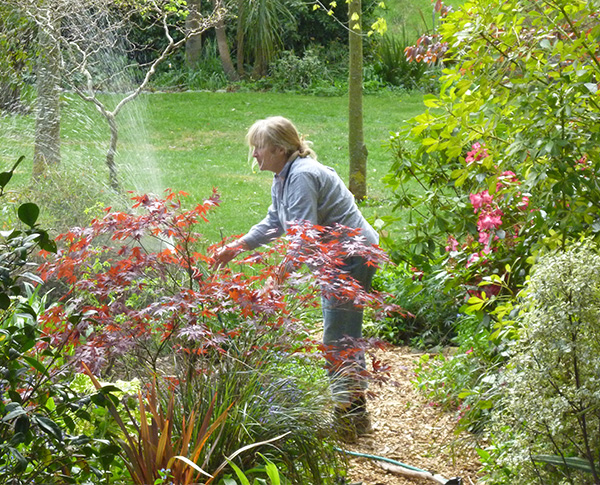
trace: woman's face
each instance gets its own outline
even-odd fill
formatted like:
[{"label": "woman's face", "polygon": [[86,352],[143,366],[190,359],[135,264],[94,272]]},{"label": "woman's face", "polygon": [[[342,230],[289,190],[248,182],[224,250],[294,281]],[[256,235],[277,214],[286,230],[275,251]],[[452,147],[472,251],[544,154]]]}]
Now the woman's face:
[{"label": "woman's face", "polygon": [[272,147],[267,145],[262,147],[254,147],[253,156],[256,160],[261,171],[270,171],[278,174],[283,168],[287,160],[285,152],[281,147]]}]

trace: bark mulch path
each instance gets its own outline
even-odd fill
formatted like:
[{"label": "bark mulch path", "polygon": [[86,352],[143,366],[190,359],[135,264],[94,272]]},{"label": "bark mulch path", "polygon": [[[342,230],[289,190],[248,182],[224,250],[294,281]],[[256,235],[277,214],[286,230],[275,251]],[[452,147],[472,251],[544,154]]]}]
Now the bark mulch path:
[{"label": "bark mulch path", "polygon": [[[466,434],[456,435],[456,416],[441,411],[428,403],[425,397],[417,392],[413,384],[415,369],[420,355],[405,347],[394,347],[380,355],[380,359],[391,366],[391,381],[381,386],[371,386],[376,396],[369,400],[369,405],[374,433],[361,437],[357,443],[345,446],[346,450],[361,453],[382,456],[448,478],[461,477],[463,485],[472,485],[478,483],[477,476],[481,466],[475,449],[476,445],[473,437]],[[350,457],[349,479],[353,482],[361,482],[365,485],[431,485],[437,483],[429,479],[417,478],[407,478],[382,469],[381,462],[366,458]]]}]

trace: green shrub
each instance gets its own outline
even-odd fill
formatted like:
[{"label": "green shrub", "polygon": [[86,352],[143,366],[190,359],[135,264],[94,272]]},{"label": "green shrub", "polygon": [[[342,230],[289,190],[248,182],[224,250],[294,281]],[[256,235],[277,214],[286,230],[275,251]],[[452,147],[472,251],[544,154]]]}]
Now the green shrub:
[{"label": "green shrub", "polygon": [[194,69],[190,69],[183,62],[179,62],[172,64],[167,64],[152,78],[151,83],[154,88],[161,89],[204,90],[215,91],[221,89],[226,89],[230,83],[225,74],[218,52],[216,40],[212,39],[207,39],[203,44],[201,56],[198,66]]},{"label": "green shrub", "polygon": [[61,169],[47,171],[44,178],[29,187],[24,196],[33,201],[44,209],[40,217],[45,226],[51,228],[51,232],[55,235],[74,226],[86,226],[93,218],[102,214],[102,209],[109,206],[124,207],[127,202],[125,197],[116,193],[106,184],[101,182],[106,176],[90,168],[84,169],[80,166],[72,168],[79,173],[74,177]]},{"label": "green shrub", "polygon": [[[0,238],[0,472],[2,482],[16,485],[36,483],[53,484],[76,483],[91,480],[95,483],[104,483],[104,470],[108,468],[114,457],[114,450],[91,436],[79,433],[75,420],[89,421],[91,417],[89,412],[90,400],[82,400],[64,383],[67,372],[65,365],[66,350],[64,342],[57,341],[50,349],[48,335],[42,332],[39,323],[39,314],[45,310],[47,300],[31,285],[40,281],[32,269],[31,254],[41,249],[51,252],[56,251],[56,246],[45,231],[37,225],[39,210],[38,206],[30,202],[19,204],[15,212],[17,217],[5,223]],[[5,188],[22,158],[9,171],[0,173],[0,197],[5,195]],[[74,318],[71,323],[76,326],[78,322]]]},{"label": "green shrub", "polygon": [[495,425],[494,433],[496,445],[492,457],[496,462],[490,483],[530,484],[539,483],[591,484],[600,482],[600,469],[598,461],[600,454],[600,378],[600,258],[597,248],[590,244],[578,243],[565,252],[561,250],[543,258],[534,267],[525,295],[526,306],[519,320],[522,327],[518,339],[514,344],[505,375],[503,398],[494,419]]},{"label": "green shrub", "polygon": [[301,57],[296,56],[294,52],[290,51],[283,51],[278,59],[271,64],[269,80],[274,90],[285,91],[304,91],[317,86],[327,84],[331,84],[332,80],[330,76],[327,68],[314,49],[307,49]]},{"label": "green shrub", "polygon": [[447,411],[456,413],[457,421],[457,429],[477,433],[482,432],[490,421],[492,408],[500,397],[501,390],[498,386],[499,380],[499,371],[504,361],[503,357],[491,343],[490,330],[475,317],[468,315],[461,315],[455,323],[457,334],[453,342],[459,345],[432,358],[428,355],[422,357],[416,372],[416,383],[419,390],[435,405]]},{"label": "green shrub", "polygon": [[407,344],[420,348],[428,348],[438,345],[449,344],[454,334],[454,325],[461,303],[453,292],[445,292],[444,288],[446,283],[443,278],[444,273],[439,273],[434,276],[427,276],[413,268],[406,265],[400,265],[395,267],[389,267],[379,271],[374,278],[373,285],[375,289],[392,295],[393,301],[407,312],[405,316],[395,315],[388,317],[383,320],[366,324],[365,330],[369,335],[379,337],[396,344]]},{"label": "green shrub", "polygon": [[[490,369],[480,369],[473,389],[464,389],[469,400],[478,394],[487,402],[493,403],[481,381],[490,381],[489,392],[499,387],[496,368],[514,337],[514,320],[519,293],[536,258],[558,247],[564,247],[583,235],[599,240],[600,214],[597,201],[597,175],[600,171],[599,132],[596,128],[599,115],[597,79],[600,65],[591,61],[590,52],[598,51],[598,24],[594,4],[561,0],[548,4],[542,12],[535,3],[519,0],[498,3],[487,0],[475,0],[440,20],[439,34],[424,36],[411,51],[413,59],[438,60],[443,56],[444,68],[439,94],[425,96],[426,112],[415,117],[403,130],[390,138],[395,160],[386,179],[398,200],[395,209],[409,214],[407,223],[404,217],[387,217],[384,222],[402,223],[391,251],[424,273],[424,279],[435,275],[441,257],[449,286],[463,291],[467,304],[463,310],[480,318],[481,329],[489,334],[489,349],[497,354],[497,360],[474,354],[483,363],[490,363]],[[467,366],[459,359],[449,360],[447,366],[458,365],[455,374],[475,372],[471,356]],[[565,26],[565,31],[557,34],[556,25]]]},{"label": "green shrub", "polygon": [[427,67],[424,63],[410,62],[406,57],[404,51],[406,47],[410,44],[405,34],[398,36],[387,34],[381,37],[375,48],[374,70],[384,84],[394,86],[399,86],[408,89],[416,89],[420,87],[421,79],[426,71]]}]

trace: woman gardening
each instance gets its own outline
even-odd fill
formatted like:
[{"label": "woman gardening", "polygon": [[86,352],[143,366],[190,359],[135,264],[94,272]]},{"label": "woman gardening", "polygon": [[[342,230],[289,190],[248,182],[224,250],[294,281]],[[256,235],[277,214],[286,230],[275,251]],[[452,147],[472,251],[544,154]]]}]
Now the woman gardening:
[{"label": "woman gardening", "polygon": [[[319,163],[315,153],[299,134],[293,123],[285,118],[277,116],[256,121],[248,131],[247,140],[261,171],[270,171],[275,173],[271,189],[272,203],[265,218],[249,230],[247,234],[219,249],[214,256],[216,266],[225,265],[241,252],[254,249],[275,239],[285,233],[291,223],[307,221],[312,224],[327,227],[337,224],[359,230],[368,244],[378,244],[378,235],[361,214],[351,193],[334,170]],[[333,295],[323,294],[322,302],[323,320],[323,341],[326,351],[332,396],[336,404],[335,413],[342,437],[348,439],[370,432],[370,420],[367,412],[365,395],[366,383],[360,374],[366,369],[364,351],[349,352],[347,340],[362,338],[363,310],[351,301],[340,300]],[[346,256],[340,269],[356,280],[364,290],[369,291],[375,269],[359,256]]]}]

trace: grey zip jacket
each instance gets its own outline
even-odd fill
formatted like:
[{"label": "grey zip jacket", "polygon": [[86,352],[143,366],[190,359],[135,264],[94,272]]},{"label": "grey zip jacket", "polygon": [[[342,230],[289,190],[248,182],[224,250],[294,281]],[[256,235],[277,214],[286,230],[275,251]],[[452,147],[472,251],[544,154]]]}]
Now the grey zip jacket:
[{"label": "grey zip jacket", "polygon": [[377,244],[379,239],[378,234],[365,219],[356,205],[354,197],[334,169],[326,166],[309,157],[303,158],[298,157],[287,162],[281,172],[275,175],[271,189],[272,201],[266,217],[260,222],[252,227],[241,239],[248,245],[249,249],[254,249],[275,239],[286,232],[291,223],[305,221],[322,226],[331,226],[337,223],[355,229],[360,229],[368,244]]}]

